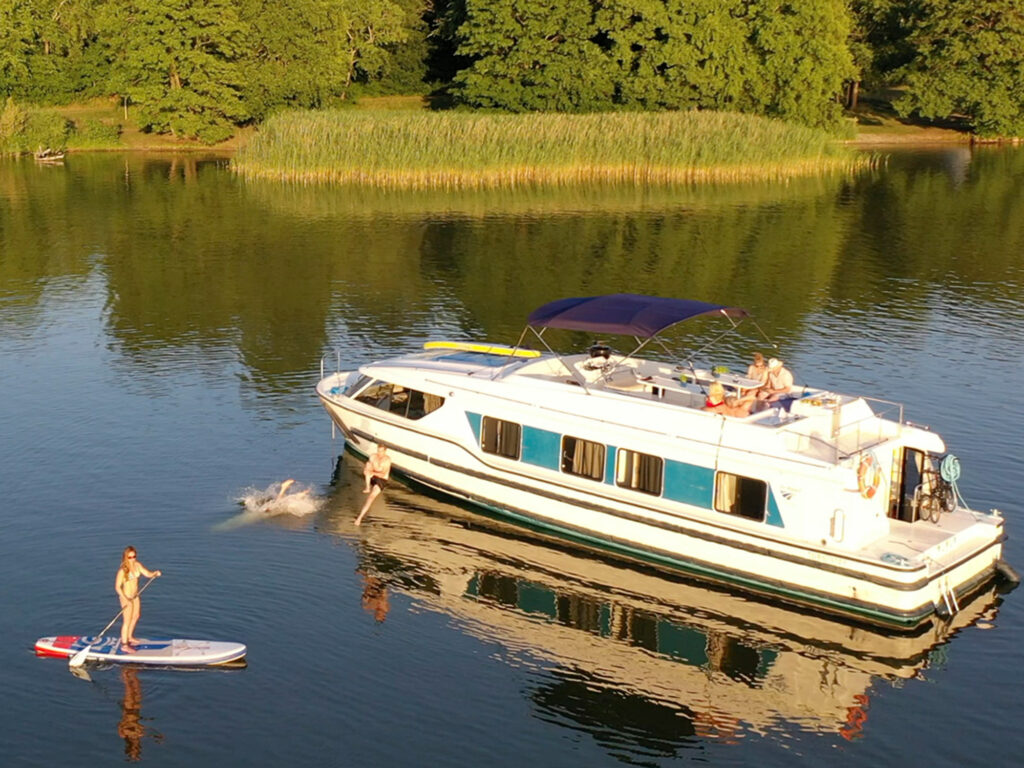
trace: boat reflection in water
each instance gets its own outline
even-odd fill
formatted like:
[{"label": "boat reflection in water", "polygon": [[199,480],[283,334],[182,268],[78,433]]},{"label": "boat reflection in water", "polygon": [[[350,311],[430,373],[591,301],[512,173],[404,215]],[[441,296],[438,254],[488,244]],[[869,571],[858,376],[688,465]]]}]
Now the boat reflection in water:
[{"label": "boat reflection in water", "polygon": [[850,624],[682,580],[567,548],[393,483],[359,529],[352,522],[361,502],[359,465],[342,456],[335,475],[336,491],[320,524],[328,532],[359,540],[364,608],[379,621],[385,620],[388,589],[409,594],[418,604],[451,615],[465,632],[505,647],[508,660],[545,669],[530,694],[540,717],[587,731],[612,752],[670,755],[701,740],[735,741],[746,732],[765,734],[794,728],[857,739],[870,731],[870,698],[879,683],[895,684],[920,675],[958,630],[994,618],[1000,600],[991,586],[964,603],[950,622],[930,621],[910,635]]}]

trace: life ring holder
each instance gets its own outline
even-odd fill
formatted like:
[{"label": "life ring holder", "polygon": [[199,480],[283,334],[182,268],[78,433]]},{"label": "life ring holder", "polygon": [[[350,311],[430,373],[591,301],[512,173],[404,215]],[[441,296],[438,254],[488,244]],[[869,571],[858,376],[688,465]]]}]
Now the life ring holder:
[{"label": "life ring holder", "polygon": [[876,494],[881,483],[882,477],[882,472],[878,462],[871,453],[863,455],[858,466],[857,472],[858,488],[861,496],[866,499],[872,499]]}]

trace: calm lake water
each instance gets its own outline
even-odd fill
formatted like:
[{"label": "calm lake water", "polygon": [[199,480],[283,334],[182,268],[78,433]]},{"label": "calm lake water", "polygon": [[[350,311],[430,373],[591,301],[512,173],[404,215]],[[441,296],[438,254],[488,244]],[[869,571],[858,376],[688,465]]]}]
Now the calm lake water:
[{"label": "calm lake water", "polygon": [[[218,158],[101,155],[71,156],[63,167],[0,162],[0,608],[6,630],[0,761],[4,766],[96,765],[135,761],[172,766],[257,765],[489,766],[648,765],[1010,765],[1024,754],[1020,689],[1024,682],[1024,593],[982,593],[953,622],[912,636],[886,635],[679,580],[509,530],[409,488],[391,488],[359,530],[352,523],[361,500],[357,462],[345,455],[313,393],[321,356],[336,348],[346,366],[442,338],[514,342],[530,309],[555,298],[623,290],[743,305],[753,312],[800,380],[903,402],[909,419],[938,429],[965,467],[960,487],[973,507],[1002,509],[1009,522],[1005,559],[1024,571],[1024,477],[1020,437],[1024,411],[1024,150],[956,148],[891,152],[887,165],[863,176],[763,185],[642,191],[599,188],[466,194],[406,194],[242,184]],[[245,641],[249,668],[231,671],[91,669],[92,684],[74,678],[62,661],[35,658],[30,647],[39,635],[95,633],[117,612],[112,579],[126,544],[165,575],[145,594],[140,633]],[[310,514],[265,515],[240,506],[290,476],[321,500]],[[713,362],[739,365],[751,350],[739,343]]]}]

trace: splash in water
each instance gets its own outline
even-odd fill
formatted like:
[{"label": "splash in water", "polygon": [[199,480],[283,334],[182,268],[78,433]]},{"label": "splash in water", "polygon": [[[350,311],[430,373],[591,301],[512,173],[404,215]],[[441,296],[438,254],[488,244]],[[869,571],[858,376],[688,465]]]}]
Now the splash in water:
[{"label": "splash in water", "polygon": [[246,524],[270,517],[287,515],[302,517],[319,511],[324,499],[315,495],[311,486],[296,485],[296,481],[290,478],[280,483],[273,483],[265,489],[248,488],[236,500],[245,509],[241,514],[223,523],[219,528],[228,528]]}]

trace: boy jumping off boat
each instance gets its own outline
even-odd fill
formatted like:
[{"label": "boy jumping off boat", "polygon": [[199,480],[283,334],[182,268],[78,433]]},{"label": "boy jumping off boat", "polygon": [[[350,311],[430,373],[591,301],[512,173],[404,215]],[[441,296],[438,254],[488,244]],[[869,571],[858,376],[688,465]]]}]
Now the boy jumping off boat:
[{"label": "boy jumping off boat", "polygon": [[364,488],[363,492],[369,495],[355,521],[355,525],[359,526],[370,507],[386,486],[388,482],[391,468],[391,460],[387,453],[387,447],[379,443],[375,454],[371,456],[364,466]]}]

